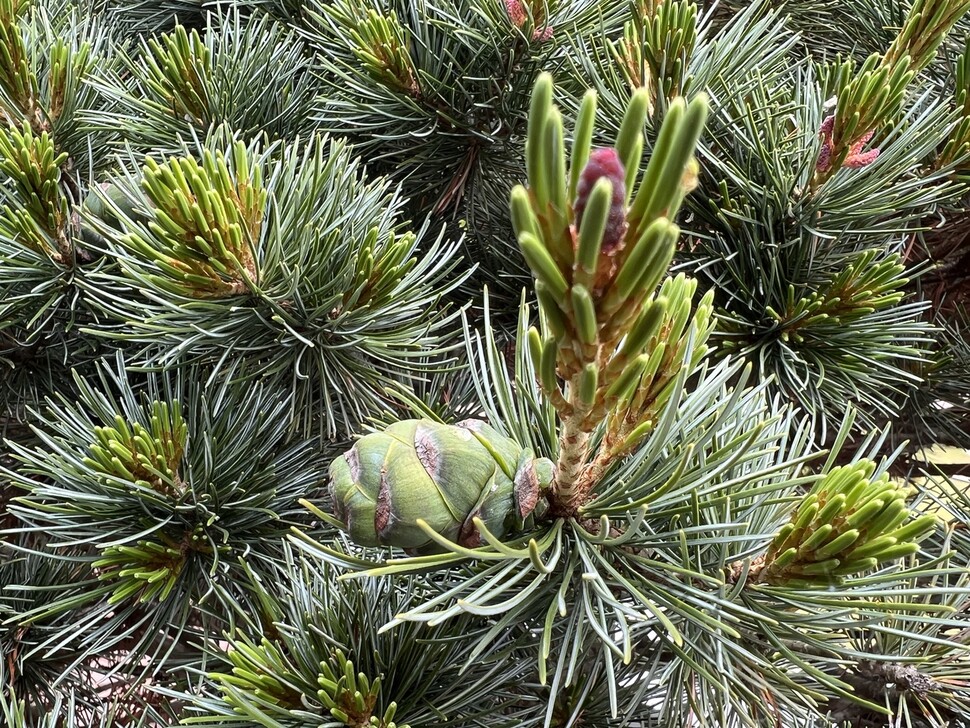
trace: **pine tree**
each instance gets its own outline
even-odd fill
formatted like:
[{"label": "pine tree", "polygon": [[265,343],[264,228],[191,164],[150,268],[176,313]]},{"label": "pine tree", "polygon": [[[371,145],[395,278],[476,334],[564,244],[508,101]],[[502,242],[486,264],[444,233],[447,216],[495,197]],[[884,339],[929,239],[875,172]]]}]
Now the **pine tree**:
[{"label": "pine tree", "polygon": [[16,728],[157,728],[180,725],[256,728],[909,726],[970,726],[970,498],[960,477],[925,460],[929,445],[970,446],[970,205],[970,4],[967,0],[691,2],[684,0],[173,0],[0,0],[0,723]]}]

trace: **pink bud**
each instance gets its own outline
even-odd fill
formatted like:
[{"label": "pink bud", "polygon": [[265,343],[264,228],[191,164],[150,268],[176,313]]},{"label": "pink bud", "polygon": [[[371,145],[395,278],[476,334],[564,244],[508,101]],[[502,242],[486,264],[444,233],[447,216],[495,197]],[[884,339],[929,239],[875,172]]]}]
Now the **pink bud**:
[{"label": "pink bud", "polygon": [[528,17],[527,13],[522,0],[505,0],[506,9],[513,24],[517,27],[522,27],[525,23]]},{"label": "pink bud", "polygon": [[871,140],[874,134],[874,130],[870,130],[861,138],[856,143],[852,145],[852,151],[851,153],[855,154],[859,152],[863,146]]},{"label": "pink bud", "polygon": [[625,213],[625,170],[615,148],[597,148],[591,152],[588,162],[580,174],[574,206],[576,229],[580,228],[585,210],[593,187],[600,178],[605,177],[612,183],[612,196],[610,208],[601,248],[602,252],[609,252],[620,243],[625,233],[626,224]]},{"label": "pink bud", "polygon": [[819,154],[816,167],[820,171],[827,170],[831,161],[831,153],[832,151],[830,143],[827,141],[822,144]]},{"label": "pink bud", "polygon": [[850,157],[860,155],[864,146],[870,141],[874,134],[874,131],[869,131],[851,146],[848,155]]},{"label": "pink bud", "polygon": [[849,168],[856,169],[870,165],[880,154],[880,149],[873,149],[869,151],[857,154],[852,154],[847,157],[844,163],[844,166]]},{"label": "pink bud", "polygon": [[880,154],[880,149],[874,149],[864,153],[862,149],[871,139],[875,132],[871,130],[851,146],[849,153],[844,163],[844,166],[855,169],[860,168],[872,163]]},{"label": "pink bud", "polygon": [[822,137],[822,144],[816,166],[817,170],[823,172],[830,167],[833,147],[832,138],[832,132],[834,127],[835,115],[828,115],[823,121],[819,129],[819,133]]},{"label": "pink bud", "polygon": [[533,40],[543,42],[550,40],[553,36],[554,30],[552,26],[548,26],[541,29],[536,29],[533,34]]}]

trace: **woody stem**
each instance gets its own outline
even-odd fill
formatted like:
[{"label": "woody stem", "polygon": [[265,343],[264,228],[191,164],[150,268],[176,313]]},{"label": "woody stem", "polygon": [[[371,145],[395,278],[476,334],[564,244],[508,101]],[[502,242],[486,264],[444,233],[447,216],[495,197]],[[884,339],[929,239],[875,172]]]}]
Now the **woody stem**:
[{"label": "woody stem", "polygon": [[[584,417],[580,408],[574,408],[572,414],[564,418],[560,439],[560,446],[555,478],[552,488],[551,499],[554,512],[558,515],[569,516],[574,515],[588,494],[589,487],[584,483],[587,479],[582,477],[586,463],[590,432],[584,426]],[[570,386],[569,401],[571,405],[576,405],[578,386]]]}]

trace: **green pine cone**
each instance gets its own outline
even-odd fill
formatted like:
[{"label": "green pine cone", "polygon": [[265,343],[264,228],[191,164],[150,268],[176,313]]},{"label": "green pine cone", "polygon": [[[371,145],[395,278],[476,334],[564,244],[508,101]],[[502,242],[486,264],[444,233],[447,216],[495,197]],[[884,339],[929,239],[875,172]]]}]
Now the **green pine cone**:
[{"label": "green pine cone", "polygon": [[330,471],[333,514],[341,521],[350,537],[361,546],[393,546],[426,553],[442,550],[416,522],[422,518],[437,534],[467,547],[477,547],[483,542],[472,518],[480,518],[490,532],[501,537],[532,514],[542,490],[552,482],[553,464],[547,458],[540,458],[479,420],[466,420],[455,425],[445,425],[426,420],[405,420],[359,439],[352,448],[331,463]]}]

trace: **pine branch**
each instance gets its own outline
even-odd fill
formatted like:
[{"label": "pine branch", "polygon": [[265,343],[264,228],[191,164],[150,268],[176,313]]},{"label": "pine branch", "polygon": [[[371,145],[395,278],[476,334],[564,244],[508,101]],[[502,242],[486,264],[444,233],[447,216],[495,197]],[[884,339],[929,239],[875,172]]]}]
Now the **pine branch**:
[{"label": "pine branch", "polygon": [[560,56],[576,56],[572,40],[620,29],[629,7],[623,2],[601,3],[577,0],[550,3],[514,0],[476,0],[472,2],[436,0],[415,5],[403,2],[375,3],[368,0],[342,0],[336,3],[310,2],[300,26],[309,46],[316,50],[321,88],[317,117],[323,130],[349,136],[373,172],[389,175],[402,183],[413,216],[453,219],[453,234],[463,234],[466,257],[480,263],[480,273],[462,297],[478,296],[484,283],[513,309],[529,276],[515,247],[507,216],[508,192],[524,174],[521,152],[531,87],[541,69],[561,65]]},{"label": "pine branch", "polygon": [[97,305],[119,328],[91,329],[91,335],[136,345],[141,363],[168,365],[197,360],[219,363],[232,353],[251,364],[246,375],[278,379],[294,392],[290,417],[301,431],[329,438],[385,407],[384,388],[396,380],[411,378],[419,365],[426,371],[448,366],[449,332],[454,315],[438,303],[462,279],[454,253],[458,244],[439,238],[419,254],[418,245],[426,229],[412,234],[399,222],[403,200],[386,179],[367,183],[345,144],[320,137],[282,147],[235,143],[227,149],[216,135],[208,144],[184,148],[180,156],[164,162],[150,161],[141,169],[129,156],[116,183],[117,201],[102,193],[106,219],[89,221],[106,242],[103,252],[121,268],[100,275],[88,291]]},{"label": "pine branch", "polygon": [[[254,621],[243,624],[233,633],[209,641],[208,681],[197,694],[177,696],[191,701],[183,721],[188,725],[211,726],[233,725],[242,717],[256,725],[383,727],[430,724],[457,726],[469,721],[488,728],[511,727],[516,724],[503,693],[511,690],[524,671],[514,663],[499,661],[466,662],[468,649],[442,628],[423,628],[414,624],[390,633],[377,631],[378,622],[406,609],[418,599],[423,588],[415,580],[355,582],[338,581],[332,568],[288,551],[260,580],[252,573],[248,586],[261,596],[262,605]],[[483,624],[471,616],[462,621],[466,630],[481,631]],[[462,663],[466,669],[462,675],[453,668]]]},{"label": "pine branch", "polygon": [[208,16],[205,28],[201,31],[180,25],[158,38],[143,39],[138,48],[120,55],[120,68],[102,68],[91,84],[109,103],[86,114],[87,123],[96,130],[117,130],[123,139],[141,152],[172,154],[180,151],[180,139],[203,138],[222,123],[244,138],[294,139],[302,132],[312,132],[315,125],[308,120],[317,90],[311,75],[311,61],[305,48],[291,31],[265,14],[256,13],[246,18],[239,10],[229,10]]},{"label": "pine branch", "polygon": [[[0,0],[0,434],[0,671],[0,722],[16,728],[160,728],[167,726],[542,728],[690,726],[948,725],[967,714],[970,501],[954,471],[902,453],[963,432],[968,403],[961,277],[965,149],[967,0],[758,2],[466,0],[159,0]],[[541,83],[530,117],[530,92],[544,70],[558,74],[558,109]],[[889,418],[903,421],[894,431],[870,431]]]},{"label": "pine branch", "polygon": [[[311,493],[322,476],[305,442],[291,442],[286,416],[288,401],[274,387],[239,383],[235,364],[207,383],[206,373],[193,367],[151,377],[139,393],[118,359],[113,370],[103,366],[93,382],[76,377],[77,401],[59,394],[37,418],[38,446],[9,443],[17,465],[2,472],[11,485],[24,493],[6,508],[19,521],[18,532],[51,539],[20,546],[21,551],[54,564],[71,565],[76,572],[70,591],[13,607],[17,624],[28,625],[56,618],[49,641],[81,639],[95,621],[100,639],[79,642],[76,660],[91,663],[112,646],[122,651],[112,670],[151,676],[164,669],[176,643],[187,639],[197,626],[222,623],[232,614],[250,608],[236,586],[240,558],[258,544],[262,553],[274,553],[273,542],[299,519],[295,500]],[[32,593],[32,585],[14,580],[21,592]],[[200,606],[209,599],[218,602],[212,610]]]}]

